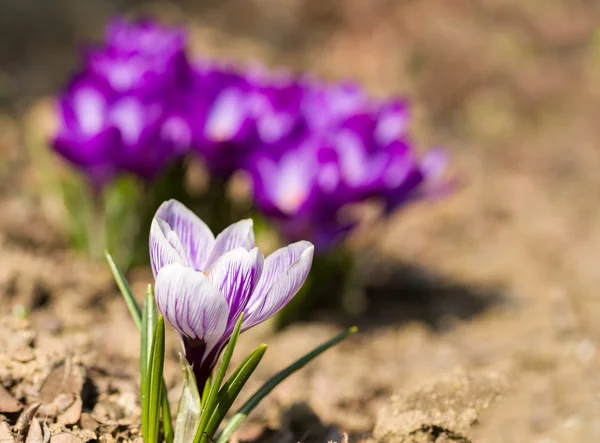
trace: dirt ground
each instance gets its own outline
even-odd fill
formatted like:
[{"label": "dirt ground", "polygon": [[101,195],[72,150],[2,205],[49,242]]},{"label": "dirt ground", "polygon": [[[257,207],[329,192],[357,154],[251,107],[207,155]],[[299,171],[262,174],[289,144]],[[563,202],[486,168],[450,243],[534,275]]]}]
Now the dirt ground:
[{"label": "dirt ground", "polygon": [[[279,0],[181,1],[170,4],[138,2],[104,4],[98,11],[63,0],[27,39],[19,27],[0,26],[4,46],[0,45],[0,147],[3,157],[0,173],[0,442],[25,441],[77,442],[90,441],[112,442],[140,439],[137,397],[138,334],[104,264],[89,262],[66,249],[58,199],[43,187],[38,154],[27,149],[30,139],[38,140],[47,126],[47,102],[74,62],[76,38],[100,35],[102,19],[119,8],[154,13],[168,20],[187,20],[195,52],[243,61],[260,60],[272,66],[286,66],[332,79],[354,78],[375,94],[403,93],[414,101],[414,133],[419,146],[446,145],[451,155],[451,172],[462,180],[462,189],[446,201],[410,207],[385,224],[365,226],[351,241],[361,253],[368,307],[356,320],[361,332],[286,381],[261,405],[236,437],[241,442],[383,442],[580,443],[600,441],[600,264],[600,217],[600,3],[592,0],[456,0],[387,1],[383,0]],[[274,336],[267,325],[244,334],[237,357],[264,340],[270,348],[247,390],[251,391],[271,374],[347,325],[332,313],[321,313],[310,323],[297,324]],[[174,406],[180,391],[176,340],[171,333],[166,375]],[[23,2],[18,15],[25,27],[40,24],[35,0]],[[146,268],[131,275],[139,296],[152,276]]]}]

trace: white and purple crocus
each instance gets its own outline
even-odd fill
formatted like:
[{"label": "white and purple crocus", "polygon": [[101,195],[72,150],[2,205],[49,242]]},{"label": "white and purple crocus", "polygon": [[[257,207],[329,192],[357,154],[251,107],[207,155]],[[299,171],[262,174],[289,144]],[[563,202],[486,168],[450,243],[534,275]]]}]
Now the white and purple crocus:
[{"label": "white and purple crocus", "polygon": [[179,333],[187,360],[193,367],[198,385],[202,387],[214,368],[220,353],[229,340],[240,314],[244,313],[242,332],[270,318],[285,306],[299,290],[305,281],[312,264],[314,247],[310,242],[300,241],[278,250],[265,258],[255,245],[252,220],[242,220],[230,226],[215,237],[207,225],[181,203],[175,200],[169,200],[160,206],[152,222],[150,236],[150,257],[155,280],[155,293],[158,308],[165,318]]}]

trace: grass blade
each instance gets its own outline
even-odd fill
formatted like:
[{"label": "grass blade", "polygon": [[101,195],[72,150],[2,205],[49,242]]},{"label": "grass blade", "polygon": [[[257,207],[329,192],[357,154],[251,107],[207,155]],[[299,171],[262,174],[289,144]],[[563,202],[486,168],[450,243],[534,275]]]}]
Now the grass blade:
[{"label": "grass blade", "polygon": [[207,398],[202,409],[200,424],[195,435],[194,443],[206,443],[208,440],[208,436],[205,432],[205,429],[212,414],[212,410],[216,406],[217,396],[224,378],[240,333],[244,315],[242,313],[237,322],[230,340],[224,352],[222,361],[218,369]]},{"label": "grass blade", "polygon": [[206,382],[204,387],[201,399],[201,405],[203,408],[206,403],[206,401],[210,392],[211,385],[211,381],[212,377],[209,377]]},{"label": "grass blade", "polygon": [[357,331],[357,327],[351,327],[333,338],[322,344],[293,363],[276,374],[263,385],[238,411],[228,422],[226,426],[220,434],[215,443],[226,443],[234,432],[241,424],[253,409],[258,405],[260,401],[272,391],[275,387],[292,374],[303,367],[312,360],[324,352],[342,341]]},{"label": "grass blade", "polygon": [[146,376],[153,336],[157,321],[158,314],[151,285],[148,285],[142,313],[142,319],[140,359],[140,369],[142,377],[142,381],[144,381]]},{"label": "grass blade", "polygon": [[254,371],[260,362],[266,351],[267,345],[263,344],[247,357],[234,372],[219,392],[216,406],[205,430],[207,435],[213,435],[243,388],[247,381]]},{"label": "grass blade", "polygon": [[165,383],[163,379],[162,386],[163,391],[162,398],[162,407],[163,429],[163,433],[164,439],[166,443],[173,443],[174,438],[174,434],[171,416],[171,412],[170,407],[168,400],[168,391]]},{"label": "grass blade", "polygon": [[161,316],[158,318],[152,343],[147,378],[147,396],[146,405],[148,417],[147,430],[147,434],[144,438],[145,443],[158,443],[159,438],[160,411],[162,402],[163,390],[163,374],[165,346],[165,341],[164,318]]},{"label": "grass blade", "polygon": [[[141,345],[140,350],[140,370],[141,380],[140,384],[141,394],[141,400],[143,405],[147,403],[149,393],[147,389],[149,385],[147,378],[148,374],[149,359],[151,355],[155,329],[157,322],[157,312],[151,285],[148,285],[142,313]],[[142,409],[142,434],[147,436],[149,423],[149,411],[147,407]]]},{"label": "grass blade", "polygon": [[131,315],[138,329],[141,330],[142,324],[142,313],[140,308],[126,279],[114,261],[111,255],[105,250],[105,256],[115,280],[126,303],[129,309]]},{"label": "grass blade", "polygon": [[[126,279],[118,267],[109,253],[105,250],[105,255],[113,276],[128,307],[131,315],[138,329],[143,335],[142,312]],[[170,413],[170,406],[168,402],[167,391],[166,385],[163,380],[163,398],[162,402],[163,422],[163,426],[164,436],[167,443],[172,443],[173,439],[173,430],[172,421]],[[141,366],[144,360],[143,356],[144,348],[142,345],[142,351]],[[144,385],[143,380],[144,374],[142,371],[142,390]],[[153,333],[153,328],[149,336],[151,337]],[[150,285],[148,291],[152,291]],[[142,416],[142,424],[144,423]],[[142,392],[142,396],[145,394]],[[142,402],[144,401],[142,397]]]}]

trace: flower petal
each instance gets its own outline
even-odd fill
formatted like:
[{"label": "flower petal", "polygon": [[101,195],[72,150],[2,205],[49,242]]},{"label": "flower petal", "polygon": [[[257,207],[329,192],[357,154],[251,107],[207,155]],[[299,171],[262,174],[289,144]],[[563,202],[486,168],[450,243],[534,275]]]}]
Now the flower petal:
[{"label": "flower petal", "polygon": [[201,340],[206,343],[205,356],[223,336],[227,325],[227,319],[229,310],[225,298],[210,282],[204,274],[174,262],[162,268],[158,274],[155,284],[155,294],[158,308],[165,318],[179,333],[188,338]]},{"label": "flower petal", "polygon": [[226,335],[232,332],[239,316],[244,310],[262,274],[264,258],[261,252],[256,247],[249,252],[244,247],[240,247],[226,253],[217,259],[210,268],[207,273],[207,278],[224,296],[229,306],[229,311],[228,326]]},{"label": "flower petal", "polygon": [[245,330],[268,319],[285,306],[299,290],[305,281],[311,268],[314,251],[314,247],[309,241],[299,241],[276,251],[265,260],[262,276],[246,308],[246,317],[242,328]]},{"label": "flower petal", "polygon": [[156,213],[156,216],[164,220],[178,236],[180,240],[190,264],[194,269],[204,271],[206,262],[215,241],[214,236],[212,232],[205,223],[190,210],[177,200],[171,199],[161,204]]},{"label": "flower petal", "polygon": [[248,251],[255,247],[255,241],[253,229],[253,223],[252,219],[245,219],[231,225],[225,229],[216,237],[212,251],[205,265],[205,269],[207,269],[220,257],[233,249],[241,247]]},{"label": "flower petal", "polygon": [[166,265],[173,263],[179,263],[185,266],[190,266],[188,258],[183,246],[178,236],[164,220],[155,217],[151,223],[149,246],[151,267],[156,280],[159,271]]}]

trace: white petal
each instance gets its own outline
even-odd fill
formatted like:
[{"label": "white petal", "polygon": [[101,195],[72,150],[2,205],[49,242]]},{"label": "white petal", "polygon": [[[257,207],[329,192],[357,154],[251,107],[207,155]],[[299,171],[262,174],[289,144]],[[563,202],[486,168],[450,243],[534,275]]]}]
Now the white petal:
[{"label": "white petal", "polygon": [[181,334],[193,339],[203,340],[207,345],[205,353],[209,352],[222,337],[226,328],[229,311],[227,303],[222,294],[214,287],[203,273],[175,263],[163,267],[158,274],[155,285],[155,294],[158,308],[168,322]]},{"label": "white petal", "polygon": [[232,332],[239,316],[245,309],[250,297],[256,286],[262,273],[264,259],[262,254],[256,247],[249,252],[245,249],[241,247],[228,252],[222,256],[218,258],[210,268],[207,274],[209,280],[224,296],[229,306],[228,333]]},{"label": "white petal", "polygon": [[293,297],[305,282],[311,267],[314,253],[314,247],[310,242],[301,241],[275,251],[265,261],[262,277],[257,286],[246,309],[246,317],[244,321],[243,329],[245,330],[268,319],[285,306]]},{"label": "white petal", "polygon": [[161,268],[172,263],[179,263],[185,266],[189,266],[189,261],[179,238],[166,222],[161,219],[155,217],[152,222],[150,232],[149,248],[151,265],[154,276],[156,278]]},{"label": "white petal", "polygon": [[241,247],[248,251],[255,247],[255,243],[252,219],[245,219],[231,225],[224,230],[216,237],[212,251],[205,265],[208,269],[219,257],[232,250]]},{"label": "white petal", "polygon": [[171,199],[161,204],[156,213],[156,217],[163,219],[179,237],[183,246],[185,252],[191,264],[194,269],[204,271],[206,262],[215,241],[213,233],[204,222],[185,206],[177,200]]}]

